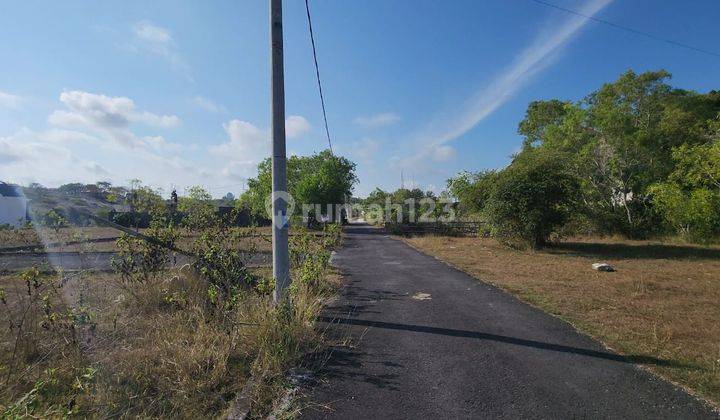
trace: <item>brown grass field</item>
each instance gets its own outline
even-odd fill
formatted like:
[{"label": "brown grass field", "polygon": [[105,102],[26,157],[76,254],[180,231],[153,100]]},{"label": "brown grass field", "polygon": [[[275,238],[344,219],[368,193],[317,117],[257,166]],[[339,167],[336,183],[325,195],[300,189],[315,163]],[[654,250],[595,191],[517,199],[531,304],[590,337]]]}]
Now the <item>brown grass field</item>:
[{"label": "brown grass field", "polygon": [[[571,239],[540,251],[521,251],[508,249],[492,239],[427,236],[402,239],[409,244],[426,253],[445,261],[475,277],[511,293],[523,300],[569,322],[579,330],[597,338],[612,349],[624,354],[645,355],[676,362],[682,366],[647,366],[653,371],[717,405],[720,401],[720,248],[655,242],[605,239]],[[606,262],[616,267],[616,272],[598,272],[591,269],[591,263]]]}]

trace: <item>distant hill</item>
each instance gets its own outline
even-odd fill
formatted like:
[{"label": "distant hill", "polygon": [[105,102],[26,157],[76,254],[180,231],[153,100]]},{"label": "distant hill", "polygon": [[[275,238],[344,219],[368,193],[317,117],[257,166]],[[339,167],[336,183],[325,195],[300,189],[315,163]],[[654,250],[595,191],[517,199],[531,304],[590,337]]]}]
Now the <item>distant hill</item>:
[{"label": "distant hill", "polygon": [[57,188],[51,188],[34,185],[27,187],[22,187],[23,192],[28,200],[29,215],[32,220],[42,220],[49,212],[54,210],[70,222],[79,225],[91,225],[95,223],[83,213],[89,213],[106,219],[111,212],[123,213],[129,211],[129,206],[123,204],[128,191],[121,187],[110,187],[104,190],[93,184],[67,184]]}]

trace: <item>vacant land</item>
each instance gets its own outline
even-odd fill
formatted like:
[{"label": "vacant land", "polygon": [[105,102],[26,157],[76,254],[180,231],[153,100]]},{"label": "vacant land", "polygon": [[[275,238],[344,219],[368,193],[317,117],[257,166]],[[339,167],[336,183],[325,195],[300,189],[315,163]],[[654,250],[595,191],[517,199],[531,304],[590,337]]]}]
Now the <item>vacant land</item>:
[{"label": "vacant land", "polygon": [[[103,227],[65,227],[57,230],[43,227],[36,228],[0,230],[0,272],[13,272],[29,267],[37,267],[44,271],[51,268],[68,270],[91,269],[106,271],[111,269],[111,262],[119,250],[117,241],[124,233],[113,228]],[[270,232],[268,228],[231,228],[225,238],[225,247],[243,252],[247,258],[245,263],[252,266],[268,265],[271,246]],[[179,235],[174,245],[181,250],[193,252],[194,245],[202,232],[179,228],[175,231]],[[178,263],[187,262],[187,258],[180,253],[173,259]],[[148,229],[140,229],[139,234],[148,233]]]},{"label": "vacant land", "polygon": [[82,271],[70,272],[43,272],[33,268],[0,276],[0,325],[6,332],[0,339],[0,418],[121,417],[169,417],[196,418],[217,417],[234,406],[240,393],[251,401],[252,414],[262,415],[285,388],[287,369],[303,362],[305,354],[314,352],[323,341],[313,325],[321,306],[334,288],[327,282],[329,253],[339,240],[339,229],[330,233],[300,232],[292,240],[293,307],[273,304],[270,294],[274,285],[267,268],[247,268],[227,249],[215,245],[232,243],[228,237],[216,238],[203,246],[194,264],[162,262],[169,258],[167,251],[139,248],[121,253],[121,257],[133,259],[133,264],[124,264],[115,272]]},{"label": "vacant land", "polygon": [[[425,236],[403,239],[423,252],[437,257],[484,281],[491,283],[548,312],[567,320],[579,329],[602,341],[615,350],[626,354],[650,356],[676,362],[671,366],[649,366],[652,370],[716,403],[720,402],[720,247],[704,247],[684,245],[671,245],[654,242],[577,239],[568,241],[538,252],[510,250],[491,239]],[[617,268],[615,273],[598,272],[591,269],[591,263],[606,262]]]},{"label": "vacant land", "polygon": [[[66,227],[56,230],[44,227],[37,228],[0,230],[0,252],[17,251],[19,247],[28,250],[46,249],[51,251],[76,252],[109,252],[116,251],[115,240],[121,236],[122,232],[110,227]],[[260,228],[233,228],[237,241],[238,249],[270,250],[270,229],[266,227]],[[178,245],[181,249],[189,248],[190,244],[198,237],[198,233],[182,229],[178,229],[179,234]],[[139,233],[144,233],[147,229],[138,229]]]}]

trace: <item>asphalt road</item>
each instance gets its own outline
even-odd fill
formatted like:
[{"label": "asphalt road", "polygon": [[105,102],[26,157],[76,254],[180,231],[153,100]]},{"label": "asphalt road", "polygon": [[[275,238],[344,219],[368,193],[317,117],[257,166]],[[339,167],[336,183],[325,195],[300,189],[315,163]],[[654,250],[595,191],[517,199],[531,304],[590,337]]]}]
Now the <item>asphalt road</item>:
[{"label": "asphalt road", "polygon": [[410,418],[720,418],[711,408],[676,387],[635,366],[636,361],[652,364],[672,363],[662,360],[618,356],[589,338],[578,333],[569,325],[502,292],[378,232],[366,227],[349,228],[345,246],[334,259],[348,281],[340,299],[328,307],[324,320],[330,323],[328,332],[349,343],[334,348],[313,388],[306,389],[308,403],[301,416],[306,419],[332,418],[345,419]]}]

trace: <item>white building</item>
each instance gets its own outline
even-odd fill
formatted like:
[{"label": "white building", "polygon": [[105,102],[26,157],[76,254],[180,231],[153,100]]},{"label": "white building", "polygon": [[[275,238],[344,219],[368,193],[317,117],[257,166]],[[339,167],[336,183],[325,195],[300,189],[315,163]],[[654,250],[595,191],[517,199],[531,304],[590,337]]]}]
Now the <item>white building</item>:
[{"label": "white building", "polygon": [[27,219],[27,201],[19,187],[2,182],[0,182],[0,225],[7,224],[13,226],[21,226]]}]

